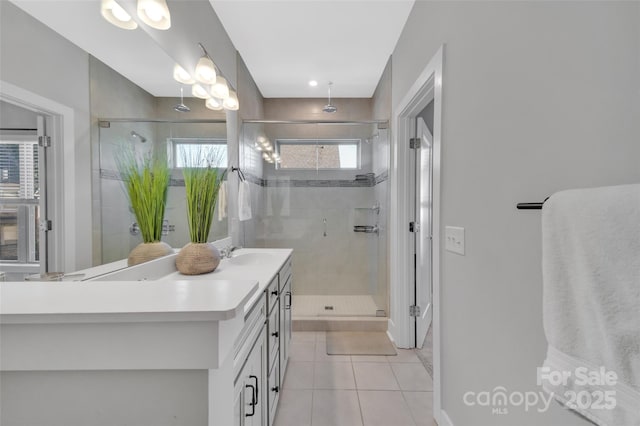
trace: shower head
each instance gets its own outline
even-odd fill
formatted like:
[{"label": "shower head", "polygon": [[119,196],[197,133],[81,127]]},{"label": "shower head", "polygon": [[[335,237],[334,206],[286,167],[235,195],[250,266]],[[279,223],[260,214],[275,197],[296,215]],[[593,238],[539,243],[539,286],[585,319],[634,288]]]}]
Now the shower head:
[{"label": "shower head", "polygon": [[144,143],[148,140],[143,136],[134,131],[131,131],[130,134],[132,138],[137,139],[142,143]]},{"label": "shower head", "polygon": [[323,111],[323,112],[328,113],[334,113],[337,111],[337,107],[331,104],[331,86],[334,84],[330,81],[328,84],[328,104],[324,106]]},{"label": "shower head", "polygon": [[182,113],[186,112],[190,112],[190,108],[184,104],[183,99],[183,89],[181,86],[181,99],[180,104],[176,105],[173,109],[178,112],[182,112]]}]

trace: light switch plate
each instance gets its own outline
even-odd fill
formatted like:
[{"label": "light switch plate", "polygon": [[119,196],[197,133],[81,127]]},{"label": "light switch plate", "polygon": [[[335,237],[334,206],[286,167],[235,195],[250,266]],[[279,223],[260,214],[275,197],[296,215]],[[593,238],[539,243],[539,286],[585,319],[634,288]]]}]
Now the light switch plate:
[{"label": "light switch plate", "polygon": [[446,246],[446,250],[455,253],[465,256],[465,229],[461,227],[446,226],[445,230]]}]

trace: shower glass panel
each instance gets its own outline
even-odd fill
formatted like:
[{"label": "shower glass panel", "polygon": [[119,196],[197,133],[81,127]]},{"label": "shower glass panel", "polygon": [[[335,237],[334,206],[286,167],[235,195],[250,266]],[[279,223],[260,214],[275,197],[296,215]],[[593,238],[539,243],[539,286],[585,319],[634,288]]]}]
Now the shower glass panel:
[{"label": "shower glass panel", "polygon": [[[226,123],[213,121],[168,122],[162,121],[115,120],[100,122],[99,149],[100,172],[98,186],[100,190],[100,211],[102,264],[126,258],[131,250],[143,240],[135,228],[135,217],[131,210],[117,166],[116,154],[123,144],[132,144],[139,155],[151,155],[161,158],[166,158],[172,169],[171,180],[168,192],[165,214],[165,227],[162,240],[175,248],[183,247],[189,240],[186,213],[186,200],[184,182],[180,167],[190,153],[196,152],[204,155],[208,152],[215,152],[219,157],[219,167],[227,168],[226,143]],[[228,225],[226,217],[220,218],[216,207],[214,222],[209,237],[209,242],[228,237]]]},{"label": "shower glass panel", "polygon": [[386,183],[386,167],[377,167],[375,144],[387,137],[386,129],[378,129],[377,123],[291,123],[245,122],[242,131],[243,145],[262,155],[266,152],[273,158],[260,142],[266,139],[276,154],[276,162],[263,161],[262,175],[253,180],[262,196],[262,201],[257,209],[255,246],[294,248],[293,317],[344,316],[385,316],[388,311],[385,222],[387,205],[386,190],[380,190]]}]

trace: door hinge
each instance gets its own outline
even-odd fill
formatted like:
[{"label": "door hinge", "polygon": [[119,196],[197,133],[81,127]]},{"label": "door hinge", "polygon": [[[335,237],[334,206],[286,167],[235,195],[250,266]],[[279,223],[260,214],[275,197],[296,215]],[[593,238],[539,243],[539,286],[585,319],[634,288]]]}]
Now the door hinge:
[{"label": "door hinge", "polygon": [[39,226],[40,231],[42,231],[47,232],[52,230],[52,221],[50,220],[41,220]]},{"label": "door hinge", "polygon": [[421,144],[420,138],[411,138],[409,141],[409,145],[410,149],[419,149]]},{"label": "door hinge", "polygon": [[421,311],[420,306],[416,305],[411,305],[409,308],[409,315],[412,317],[418,317],[421,315]]},{"label": "door hinge", "polygon": [[416,222],[410,222],[409,225],[409,232],[413,232],[416,233],[420,231],[420,224]]},{"label": "door hinge", "polygon": [[39,136],[38,139],[38,144],[40,147],[47,148],[51,147],[51,137],[49,136]]}]

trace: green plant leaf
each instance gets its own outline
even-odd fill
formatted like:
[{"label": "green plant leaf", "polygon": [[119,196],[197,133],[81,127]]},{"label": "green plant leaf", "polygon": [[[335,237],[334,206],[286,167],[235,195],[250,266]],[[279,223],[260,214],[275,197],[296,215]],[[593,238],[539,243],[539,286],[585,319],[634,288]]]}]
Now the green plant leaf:
[{"label": "green plant leaf", "polygon": [[219,161],[220,153],[209,151],[197,150],[189,155],[185,154],[184,163],[189,166],[182,169],[185,182],[187,209],[187,217],[191,243],[206,243],[213,221],[215,208],[220,187],[226,174],[226,169],[222,170],[214,167]]},{"label": "green plant leaf", "polygon": [[120,174],[124,182],[126,192],[139,227],[142,238],[145,243],[157,242],[161,241],[165,209],[167,198],[168,186],[170,178],[170,171],[166,159],[154,157],[150,154],[142,155],[137,153],[132,145],[122,144],[118,152],[116,160]]}]

